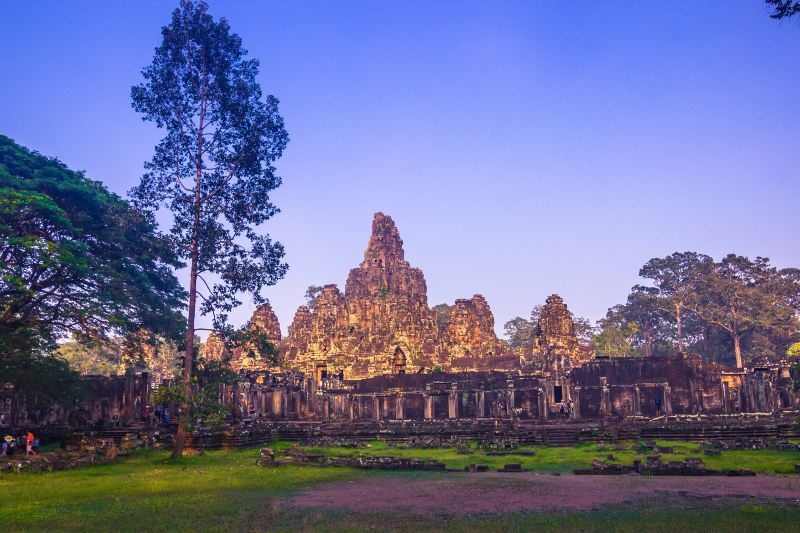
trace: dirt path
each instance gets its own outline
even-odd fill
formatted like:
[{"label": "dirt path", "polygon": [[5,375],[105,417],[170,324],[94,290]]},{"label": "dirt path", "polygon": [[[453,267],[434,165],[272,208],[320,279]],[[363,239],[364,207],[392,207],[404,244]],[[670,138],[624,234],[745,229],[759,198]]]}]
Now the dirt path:
[{"label": "dirt path", "polygon": [[665,504],[677,496],[712,500],[745,498],[786,500],[788,504],[800,505],[800,477],[779,477],[767,475],[740,478],[728,477],[645,477],[633,474],[620,476],[585,476],[524,473],[520,474],[488,473],[484,474],[454,474],[442,477],[426,476],[411,478],[399,476],[378,476],[352,481],[341,481],[318,485],[284,502],[291,507],[303,507],[345,509],[360,512],[402,511],[419,514],[440,513],[457,514],[490,513],[551,509],[564,510],[586,510],[609,504],[618,504],[644,498],[664,499]]}]

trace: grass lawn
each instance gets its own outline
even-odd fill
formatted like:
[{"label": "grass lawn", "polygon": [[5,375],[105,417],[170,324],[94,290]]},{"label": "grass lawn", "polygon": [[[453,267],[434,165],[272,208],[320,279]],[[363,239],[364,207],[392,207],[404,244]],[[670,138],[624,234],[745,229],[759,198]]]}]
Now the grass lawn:
[{"label": "grass lawn", "polygon": [[[448,468],[462,468],[470,463],[487,465],[491,468],[498,468],[508,463],[520,463],[523,468],[539,472],[571,472],[574,468],[590,468],[592,459],[608,461],[607,456],[612,453],[617,459],[613,463],[630,464],[636,458],[642,459],[647,456],[630,451],[599,451],[596,443],[583,443],[575,447],[522,446],[519,450],[533,450],[535,455],[488,456],[473,443],[471,448],[473,455],[458,455],[454,449],[399,449],[387,446],[384,442],[374,441],[366,448],[306,447],[309,452],[337,456],[374,455],[442,460]],[[701,457],[709,469],[750,469],[758,473],[789,474],[795,471],[794,464],[800,463],[800,452],[769,450],[746,450],[724,451],[717,457],[706,456],[698,450],[698,443],[657,441],[658,445],[674,447],[674,454],[660,454],[663,461],[679,461],[689,457]],[[275,445],[279,448],[289,447],[290,443],[283,442]]]},{"label": "grass lawn", "polygon": [[[549,513],[513,513],[500,516],[419,516],[396,513],[374,514],[286,509],[277,504],[277,497],[296,493],[305,486],[322,481],[351,480],[355,482],[367,476],[384,476],[389,484],[394,476],[432,476],[444,474],[409,473],[405,474],[368,472],[344,468],[295,467],[263,468],[255,465],[258,449],[208,452],[201,456],[172,461],[164,451],[143,451],[116,463],[45,474],[0,474],[0,522],[6,531],[258,531],[262,530],[295,531],[317,530],[348,531],[397,529],[407,531],[470,531],[488,529],[497,531],[558,530],[678,531],[709,530],[744,531],[793,531],[800,520],[800,508],[757,504],[728,504],[674,507],[654,506],[640,509],[621,507],[589,512]],[[495,465],[519,461],[529,468],[552,471],[584,466],[594,457],[604,457],[593,444],[574,448],[537,448],[535,457],[488,457],[478,453],[472,456],[456,455],[454,450],[397,450],[376,442],[366,450],[328,448],[320,451],[335,454],[369,453],[402,455],[441,459],[454,468],[472,462]],[[734,466],[769,472],[788,471],[788,466],[800,460],[800,454],[793,452],[759,451],[755,452],[724,452],[720,458],[708,458],[709,466],[716,468]],[[615,452],[621,460],[632,460],[634,454]],[[687,450],[697,447],[686,443]],[[276,443],[277,448],[290,444]]]}]

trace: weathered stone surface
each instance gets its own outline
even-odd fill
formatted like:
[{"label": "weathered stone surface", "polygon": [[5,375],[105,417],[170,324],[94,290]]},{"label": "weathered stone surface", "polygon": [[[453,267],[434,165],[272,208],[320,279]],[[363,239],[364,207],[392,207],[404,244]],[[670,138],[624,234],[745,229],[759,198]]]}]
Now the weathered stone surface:
[{"label": "weathered stone surface", "polygon": [[455,359],[461,359],[470,367],[477,367],[478,362],[487,365],[492,358],[509,352],[506,345],[497,339],[494,330],[494,319],[484,297],[477,295],[468,300],[458,300],[446,332],[442,336],[427,301],[427,287],[422,271],[411,266],[404,257],[403,242],[392,219],[382,213],[376,213],[372,225],[372,232],[361,264],[350,271],[343,295],[335,285],[327,285],[310,308],[300,306],[290,329],[290,336],[286,346],[286,361],[288,366],[315,376],[318,382],[323,375],[337,375],[341,372],[348,379],[372,377],[377,375],[418,372],[435,368],[449,368]]},{"label": "weathered stone surface", "polygon": [[475,294],[472,298],[456,300],[451,312],[450,320],[445,334],[441,340],[439,350],[444,360],[446,367],[452,370],[481,370],[489,368],[495,363],[498,356],[511,355],[511,350],[507,343],[498,339],[494,330],[494,317],[485,298],[479,294]]},{"label": "weathered stone surface", "polygon": [[201,347],[201,354],[206,361],[220,361],[224,359],[226,355],[226,347],[222,338],[215,332],[211,332],[206,340]]},{"label": "weathered stone surface", "polygon": [[[274,364],[254,346],[248,344],[234,348],[230,364],[231,368],[235,370],[257,371],[262,370],[279,370],[279,365]],[[268,339],[277,349],[281,340],[280,324],[276,315],[269,304],[262,304],[257,307],[250,319],[249,326],[266,335]]]},{"label": "weathered stone surface", "polygon": [[[201,347],[201,352],[204,358],[209,361],[221,361],[228,358],[230,367],[234,370],[256,371],[267,370],[279,370],[280,366],[271,363],[269,359],[265,358],[256,347],[248,344],[231,348],[227,346],[221,336],[212,331]],[[281,338],[280,324],[277,317],[269,304],[262,304],[256,308],[249,322],[249,327],[256,329],[267,336],[278,350]]]},{"label": "weathered stone surface", "polygon": [[549,373],[563,373],[569,371],[573,366],[577,366],[593,357],[591,350],[587,351],[579,345],[575,332],[572,314],[568,309],[562,298],[556,293],[547,298],[546,303],[542,308],[540,317],[536,327],[535,343],[528,363],[533,369]]},{"label": "weathered stone surface", "polygon": [[[513,370],[521,368],[521,355],[528,369],[560,372],[569,370],[581,351],[575,336],[571,313],[558,295],[549,297],[538,326],[538,343],[530,354],[514,353],[507,343],[496,337],[494,318],[485,297],[478,294],[468,299],[458,299],[450,310],[449,319],[437,320],[437,314],[428,306],[426,281],[420,269],[412,267],[405,258],[402,239],[392,218],[379,212],[374,215],[371,234],[361,264],[349,272],[343,294],[336,285],[326,285],[311,305],[299,307],[289,328],[289,337],[280,344],[283,369],[301,371],[320,384],[323,377],[342,376],[346,379],[362,379],[379,375],[421,372],[435,370],[458,371]],[[236,370],[275,370],[249,346],[234,349],[230,365]],[[250,322],[279,344],[280,330],[277,318],[269,306],[260,306]],[[204,348],[209,359],[221,359],[225,353],[221,340],[212,334]]]}]

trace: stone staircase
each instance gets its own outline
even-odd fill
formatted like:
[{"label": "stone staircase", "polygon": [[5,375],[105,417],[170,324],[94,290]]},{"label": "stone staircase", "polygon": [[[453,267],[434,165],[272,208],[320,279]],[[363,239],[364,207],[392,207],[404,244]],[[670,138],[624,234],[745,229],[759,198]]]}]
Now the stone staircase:
[{"label": "stone staircase", "polygon": [[542,443],[548,446],[555,447],[567,447],[576,445],[579,441],[579,426],[571,425],[573,426],[543,426],[541,430],[542,438]]},{"label": "stone staircase", "polygon": [[800,430],[792,424],[776,424],[772,425],[720,426],[675,426],[653,427],[642,427],[639,433],[641,439],[656,440],[678,440],[694,442],[700,442],[710,440],[735,440],[780,438],[785,439],[800,437]]}]

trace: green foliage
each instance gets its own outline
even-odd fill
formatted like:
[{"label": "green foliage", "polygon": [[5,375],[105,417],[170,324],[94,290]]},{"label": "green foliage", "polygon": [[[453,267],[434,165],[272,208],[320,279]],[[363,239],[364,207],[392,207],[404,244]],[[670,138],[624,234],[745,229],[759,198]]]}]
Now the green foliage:
[{"label": "green foliage", "polygon": [[283,277],[288,267],[282,262],[284,248],[263,232],[263,224],[279,211],[270,199],[270,192],[282,183],[273,164],[281,155],[288,140],[275,96],[263,96],[258,80],[259,61],[248,58],[240,37],[233,32],[225,18],[213,20],[204,1],[182,0],[169,25],[162,29],[162,43],[156,49],[152,63],[142,70],[144,81],[131,89],[132,106],[146,120],[165,130],[165,135],[156,147],[154,157],[144,165],[147,171],[131,194],[139,206],[153,212],[162,207],[167,207],[173,216],[171,234],[173,248],[179,256],[188,260],[192,269],[191,277],[200,279],[202,298],[201,313],[213,315],[215,330],[223,334],[228,330],[227,313],[240,303],[239,294],[248,292],[257,304],[266,302],[261,291]]},{"label": "green foliage", "polygon": [[[380,473],[336,467],[289,466],[266,468],[255,465],[258,449],[209,451],[199,456],[168,460],[165,451],[142,451],[115,463],[44,474],[4,474],[0,479],[0,521],[8,531],[44,531],[89,530],[100,531],[246,531],[265,528],[276,531],[318,530],[345,531],[374,530],[377,523],[385,530],[420,531],[643,531],[708,531],[710,523],[714,529],[729,531],[793,531],[800,517],[800,510],[773,502],[765,505],[702,501],[701,510],[683,504],[684,500],[626,503],[624,507],[607,507],[589,512],[539,512],[473,515],[465,509],[464,515],[419,515],[404,509],[395,512],[363,513],[343,508],[335,510],[294,509],[282,504],[282,498],[301,493],[319,483],[354,482],[375,477],[390,485],[398,481],[427,480],[435,487],[444,480],[438,473]],[[564,465],[548,471],[564,471],[569,463],[584,467],[594,458],[605,458],[592,444],[572,448],[536,448],[537,456],[508,458],[459,456],[452,450],[443,458],[450,467],[450,458],[483,463],[486,458],[503,462],[523,462],[541,455],[543,462]],[[749,452],[724,452],[717,460],[764,472],[785,471],[800,460],[795,453],[761,450]],[[684,451],[697,444],[669,443]],[[492,478],[476,476],[475,482],[493,484]],[[385,455],[402,451],[383,448],[374,453]],[[336,455],[344,455],[355,451],[351,449],[336,449]],[[443,450],[424,450],[432,458]],[[275,448],[288,447],[292,443],[274,443]],[[325,453],[334,453],[334,449],[324,448]],[[629,462],[627,454],[619,459]]]},{"label": "green foliage", "polygon": [[511,348],[528,348],[532,346],[534,342],[534,331],[535,325],[521,317],[515,317],[504,324],[505,335]]},{"label": "green foliage", "polygon": [[[489,456],[474,443],[470,444],[472,455],[459,454],[457,448],[413,449],[401,449],[389,446],[383,441],[373,441],[368,448],[322,447],[315,446],[307,447],[308,452],[334,456],[388,456],[421,459],[434,459],[445,463],[447,468],[462,468],[470,464],[486,464],[492,469],[499,468],[510,462],[520,463],[523,468],[538,472],[569,472],[576,468],[587,468],[593,459],[605,460],[608,450],[600,451],[595,443],[585,442],[572,447],[520,446],[519,451],[530,450],[536,451],[534,455]],[[762,450],[737,450],[725,451],[718,457],[701,456],[709,469],[734,469],[747,468],[759,473],[788,474],[794,471],[794,463],[800,460],[800,451]],[[662,461],[679,460],[695,455],[699,444],[679,441],[657,441],[659,445],[674,447],[674,454],[662,454]],[[619,464],[631,464],[633,460],[643,458],[631,448],[623,451],[613,451]],[[278,446],[289,447],[291,443],[283,443]]]},{"label": "green foliage", "polygon": [[309,309],[313,309],[316,300],[322,292],[323,288],[322,286],[311,285],[306,289],[305,296],[306,304]]},{"label": "green foliage", "polygon": [[774,9],[770,15],[771,18],[779,20],[786,18],[790,18],[795,16],[800,15],[800,1],[796,0],[766,0],[767,5]]},{"label": "green foliage", "polygon": [[9,138],[0,135],[0,353],[24,356],[33,351],[49,351],[56,339],[71,333],[90,338],[105,338],[110,334],[123,334],[144,327],[173,334],[181,329],[180,302],[183,296],[171,269],[180,265],[165,239],[158,235],[151,221],[101,185],[57,162],[17,145]]},{"label": "green foliage", "polygon": [[45,355],[32,354],[28,357],[21,358],[13,357],[0,359],[0,387],[11,393],[24,394],[26,403],[33,408],[46,408],[55,403],[67,404],[76,398],[82,397],[84,392],[77,372],[71,369],[66,362],[58,358]]},{"label": "green foliage", "polygon": [[99,183],[90,180],[59,162],[17,145],[9,137],[0,136],[0,386],[44,398],[68,400],[75,394],[76,376],[63,360],[47,358],[56,350],[56,340],[71,334],[84,341],[105,341],[111,336],[129,334],[142,328],[177,336],[182,330],[181,301],[184,296],[171,269],[181,265],[164,238],[158,234],[152,221]]},{"label": "green foliage", "polygon": [[67,362],[72,369],[83,375],[102,375],[107,376],[120,373],[125,370],[122,366],[120,357],[122,350],[121,339],[114,339],[110,343],[86,342],[74,340],[60,344],[57,350],[57,356]]},{"label": "green foliage", "polygon": [[[156,48],[152,63],[142,70],[144,81],[131,89],[132,106],[144,119],[165,130],[152,159],[145,164],[146,172],[131,194],[138,206],[152,214],[165,207],[172,213],[171,239],[175,253],[189,262],[189,291],[183,384],[188,387],[193,369],[195,323],[198,301],[200,314],[212,314],[214,330],[225,340],[235,332],[227,322],[228,313],[241,303],[241,294],[250,295],[255,303],[267,303],[262,290],[284,277],[288,267],[283,261],[284,247],[263,231],[263,224],[280,210],[271,202],[270,193],[282,183],[274,166],[289,141],[274,95],[264,97],[258,81],[259,61],[248,58],[240,37],[233,32],[225,18],[214,20],[205,1],[181,0],[168,25],[162,28],[162,43]],[[186,429],[180,425],[175,440],[174,456],[181,456]]]},{"label": "green foliage", "polygon": [[685,349],[702,355],[707,359],[743,366],[747,360],[781,358],[793,343],[800,340],[800,323],[797,318],[800,307],[800,270],[791,268],[778,269],[770,265],[768,259],[760,257],[754,259],[730,254],[717,263],[709,256],[690,252],[685,252],[649,260],[640,271],[640,275],[652,282],[652,286],[635,285],[626,303],[611,308],[603,322],[604,327],[613,327],[620,331],[610,331],[601,340],[618,346],[625,324],[636,323],[637,329],[632,345],[633,351],[647,355],[657,355]]},{"label": "green foliage", "polygon": [[800,357],[800,342],[796,342],[793,344],[787,349],[786,354],[789,357]]},{"label": "green foliage", "polygon": [[432,309],[436,323],[438,329],[440,333],[446,332],[449,323],[452,310],[452,306],[445,303],[435,305]]},{"label": "green foliage", "polygon": [[184,410],[181,414],[180,420],[189,431],[195,430],[197,426],[208,426],[218,430],[225,422],[231,411],[219,400],[219,382],[194,379],[191,386],[193,392],[187,396],[183,385],[162,385],[153,396],[153,401],[157,404],[167,406],[181,406]]},{"label": "green foliage", "polygon": [[596,333],[596,328],[588,319],[581,317],[573,317],[573,321],[574,331],[578,341],[580,344],[587,345],[593,342],[594,336]]},{"label": "green foliage", "polygon": [[638,329],[636,323],[630,322],[621,327],[609,324],[604,324],[600,332],[595,336],[594,340],[597,354],[602,355],[619,357],[635,355],[633,349],[633,345]]}]

